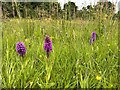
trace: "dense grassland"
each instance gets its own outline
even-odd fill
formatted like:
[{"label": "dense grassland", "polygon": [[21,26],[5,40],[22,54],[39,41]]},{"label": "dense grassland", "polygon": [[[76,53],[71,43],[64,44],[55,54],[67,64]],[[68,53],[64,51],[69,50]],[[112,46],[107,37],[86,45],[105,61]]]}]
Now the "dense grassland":
[{"label": "dense grassland", "polygon": [[[115,88],[119,87],[118,80],[118,26],[117,21],[113,21],[109,19],[104,20],[102,23],[97,20],[92,21],[86,20],[74,20],[70,21],[62,20],[52,20],[48,19],[48,20],[18,19],[10,19],[10,20],[2,23],[2,32],[3,30],[2,37],[2,87],[5,88],[13,88],[11,87],[18,88],[55,88]],[[53,44],[53,50],[50,54],[50,58],[48,60],[46,57],[46,53],[43,48],[44,40],[46,34],[50,36],[52,40]],[[15,46],[18,41],[23,41],[26,47],[27,52],[24,58],[21,57],[16,53]],[[93,31],[97,32],[97,39],[91,46],[89,43],[90,38]]]}]

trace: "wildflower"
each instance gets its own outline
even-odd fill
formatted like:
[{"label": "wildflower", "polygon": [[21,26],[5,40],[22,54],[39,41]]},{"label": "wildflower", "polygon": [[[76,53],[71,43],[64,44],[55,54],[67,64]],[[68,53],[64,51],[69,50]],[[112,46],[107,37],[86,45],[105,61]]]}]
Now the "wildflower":
[{"label": "wildflower", "polygon": [[96,39],[96,32],[92,32],[92,37],[94,42]]},{"label": "wildflower", "polygon": [[90,42],[88,43],[92,44],[93,42],[93,38],[90,38]]},{"label": "wildflower", "polygon": [[92,32],[92,37],[91,35],[90,42],[88,43],[92,44],[96,39],[96,32]]},{"label": "wildflower", "polygon": [[110,45],[111,44],[107,44],[108,48]]},{"label": "wildflower", "polygon": [[101,80],[102,78],[102,77],[97,75],[96,78],[97,80]]},{"label": "wildflower", "polygon": [[38,56],[41,58],[42,56],[43,55]]},{"label": "wildflower", "polygon": [[110,84],[111,87],[113,87],[113,84]]},{"label": "wildflower", "polygon": [[49,37],[53,40],[55,38],[53,37]]},{"label": "wildflower", "polygon": [[25,42],[29,41],[29,39],[25,39]]},{"label": "wildflower", "polygon": [[47,54],[47,58],[49,58],[49,54],[52,50],[52,41],[51,41],[49,36],[47,35],[46,35],[44,43],[44,50],[45,50]]},{"label": "wildflower", "polygon": [[16,51],[17,51],[19,55],[23,57],[24,56],[26,52],[26,48],[23,42],[18,42],[16,45]]}]

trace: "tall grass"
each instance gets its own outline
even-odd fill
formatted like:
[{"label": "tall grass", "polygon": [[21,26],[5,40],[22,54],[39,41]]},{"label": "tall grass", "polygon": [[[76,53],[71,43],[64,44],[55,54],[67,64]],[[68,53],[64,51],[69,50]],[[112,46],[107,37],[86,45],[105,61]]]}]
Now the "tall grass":
[{"label": "tall grass", "polygon": [[[118,34],[117,21],[111,24],[112,21],[108,20],[104,21],[105,28],[99,29],[100,25],[98,20],[92,21],[84,20],[74,20],[70,21],[62,20],[45,20],[19,19],[10,19],[10,21],[3,23],[3,28],[2,50],[3,48],[2,55],[2,87],[5,88],[118,88],[119,86],[117,79],[118,73],[118,38]],[[53,50],[50,55],[49,59],[46,58],[46,54],[43,48],[44,37],[47,33],[51,37],[53,44]],[[15,50],[15,46],[18,41],[23,41],[27,49],[27,52],[24,58],[22,58],[17,54]],[[97,40],[91,45],[89,44],[89,40],[93,31],[95,31],[98,35]],[[105,30],[103,34],[99,35],[100,34],[99,30]],[[95,78],[100,76],[100,79]]]}]

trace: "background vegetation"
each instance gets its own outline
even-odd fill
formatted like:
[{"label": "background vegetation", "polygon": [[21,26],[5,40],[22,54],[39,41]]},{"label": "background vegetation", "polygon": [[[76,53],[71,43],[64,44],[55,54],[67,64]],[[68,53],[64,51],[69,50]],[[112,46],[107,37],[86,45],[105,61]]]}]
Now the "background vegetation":
[{"label": "background vegetation", "polygon": [[27,18],[37,18],[41,19],[42,17],[46,18],[59,19],[66,19],[68,20],[81,18],[84,19],[95,19],[100,15],[98,14],[102,13],[106,14],[106,16],[112,16],[112,18],[115,18],[119,16],[119,12],[115,14],[114,11],[115,13],[115,5],[109,1],[107,2],[98,2],[97,5],[88,5],[87,7],[83,7],[82,10],[78,10],[78,6],[76,6],[74,2],[70,2],[69,0],[69,2],[64,4],[64,8],[62,9],[61,10],[60,3],[56,2],[2,2],[2,6],[3,16],[5,18],[9,17],[10,18],[16,17]]},{"label": "background vegetation", "polygon": [[[2,12],[3,16],[2,29],[2,65],[1,63],[2,72],[1,76],[2,80],[2,87],[5,88],[120,88],[118,77],[118,44],[118,19],[120,15],[120,12],[114,14],[115,5],[110,2],[98,2],[97,5],[91,6],[93,5],[88,5],[87,7],[83,7],[82,10],[78,10],[74,2],[69,2],[65,4],[63,9],[61,9],[60,4],[56,2],[2,2]],[[50,54],[50,58],[48,59],[46,58],[46,54],[43,48],[45,34],[48,34],[52,40],[53,44],[53,50]],[[18,41],[24,42],[27,50],[25,57],[23,58],[18,55],[15,50],[15,46]],[[97,39],[91,46],[89,43],[90,38],[93,31],[97,32]]]}]

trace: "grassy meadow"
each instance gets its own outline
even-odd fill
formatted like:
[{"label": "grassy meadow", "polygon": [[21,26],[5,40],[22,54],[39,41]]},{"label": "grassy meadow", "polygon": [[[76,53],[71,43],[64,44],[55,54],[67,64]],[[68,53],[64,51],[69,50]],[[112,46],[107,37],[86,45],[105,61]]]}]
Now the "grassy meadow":
[{"label": "grassy meadow", "polygon": [[[69,21],[60,19],[60,20],[43,19],[39,20],[31,19],[10,19],[10,20],[2,23],[2,77],[2,87],[5,88],[119,88],[118,79],[118,22],[107,19],[100,23],[99,20],[73,20]],[[49,35],[52,40],[53,46],[53,50],[50,54],[50,59],[46,58],[46,53],[43,48],[45,35]],[[21,41],[25,44],[27,51],[24,58],[20,57],[16,51],[15,47],[17,42]],[[97,32],[97,38],[95,42],[91,45],[89,43],[90,38],[93,31]]]}]

